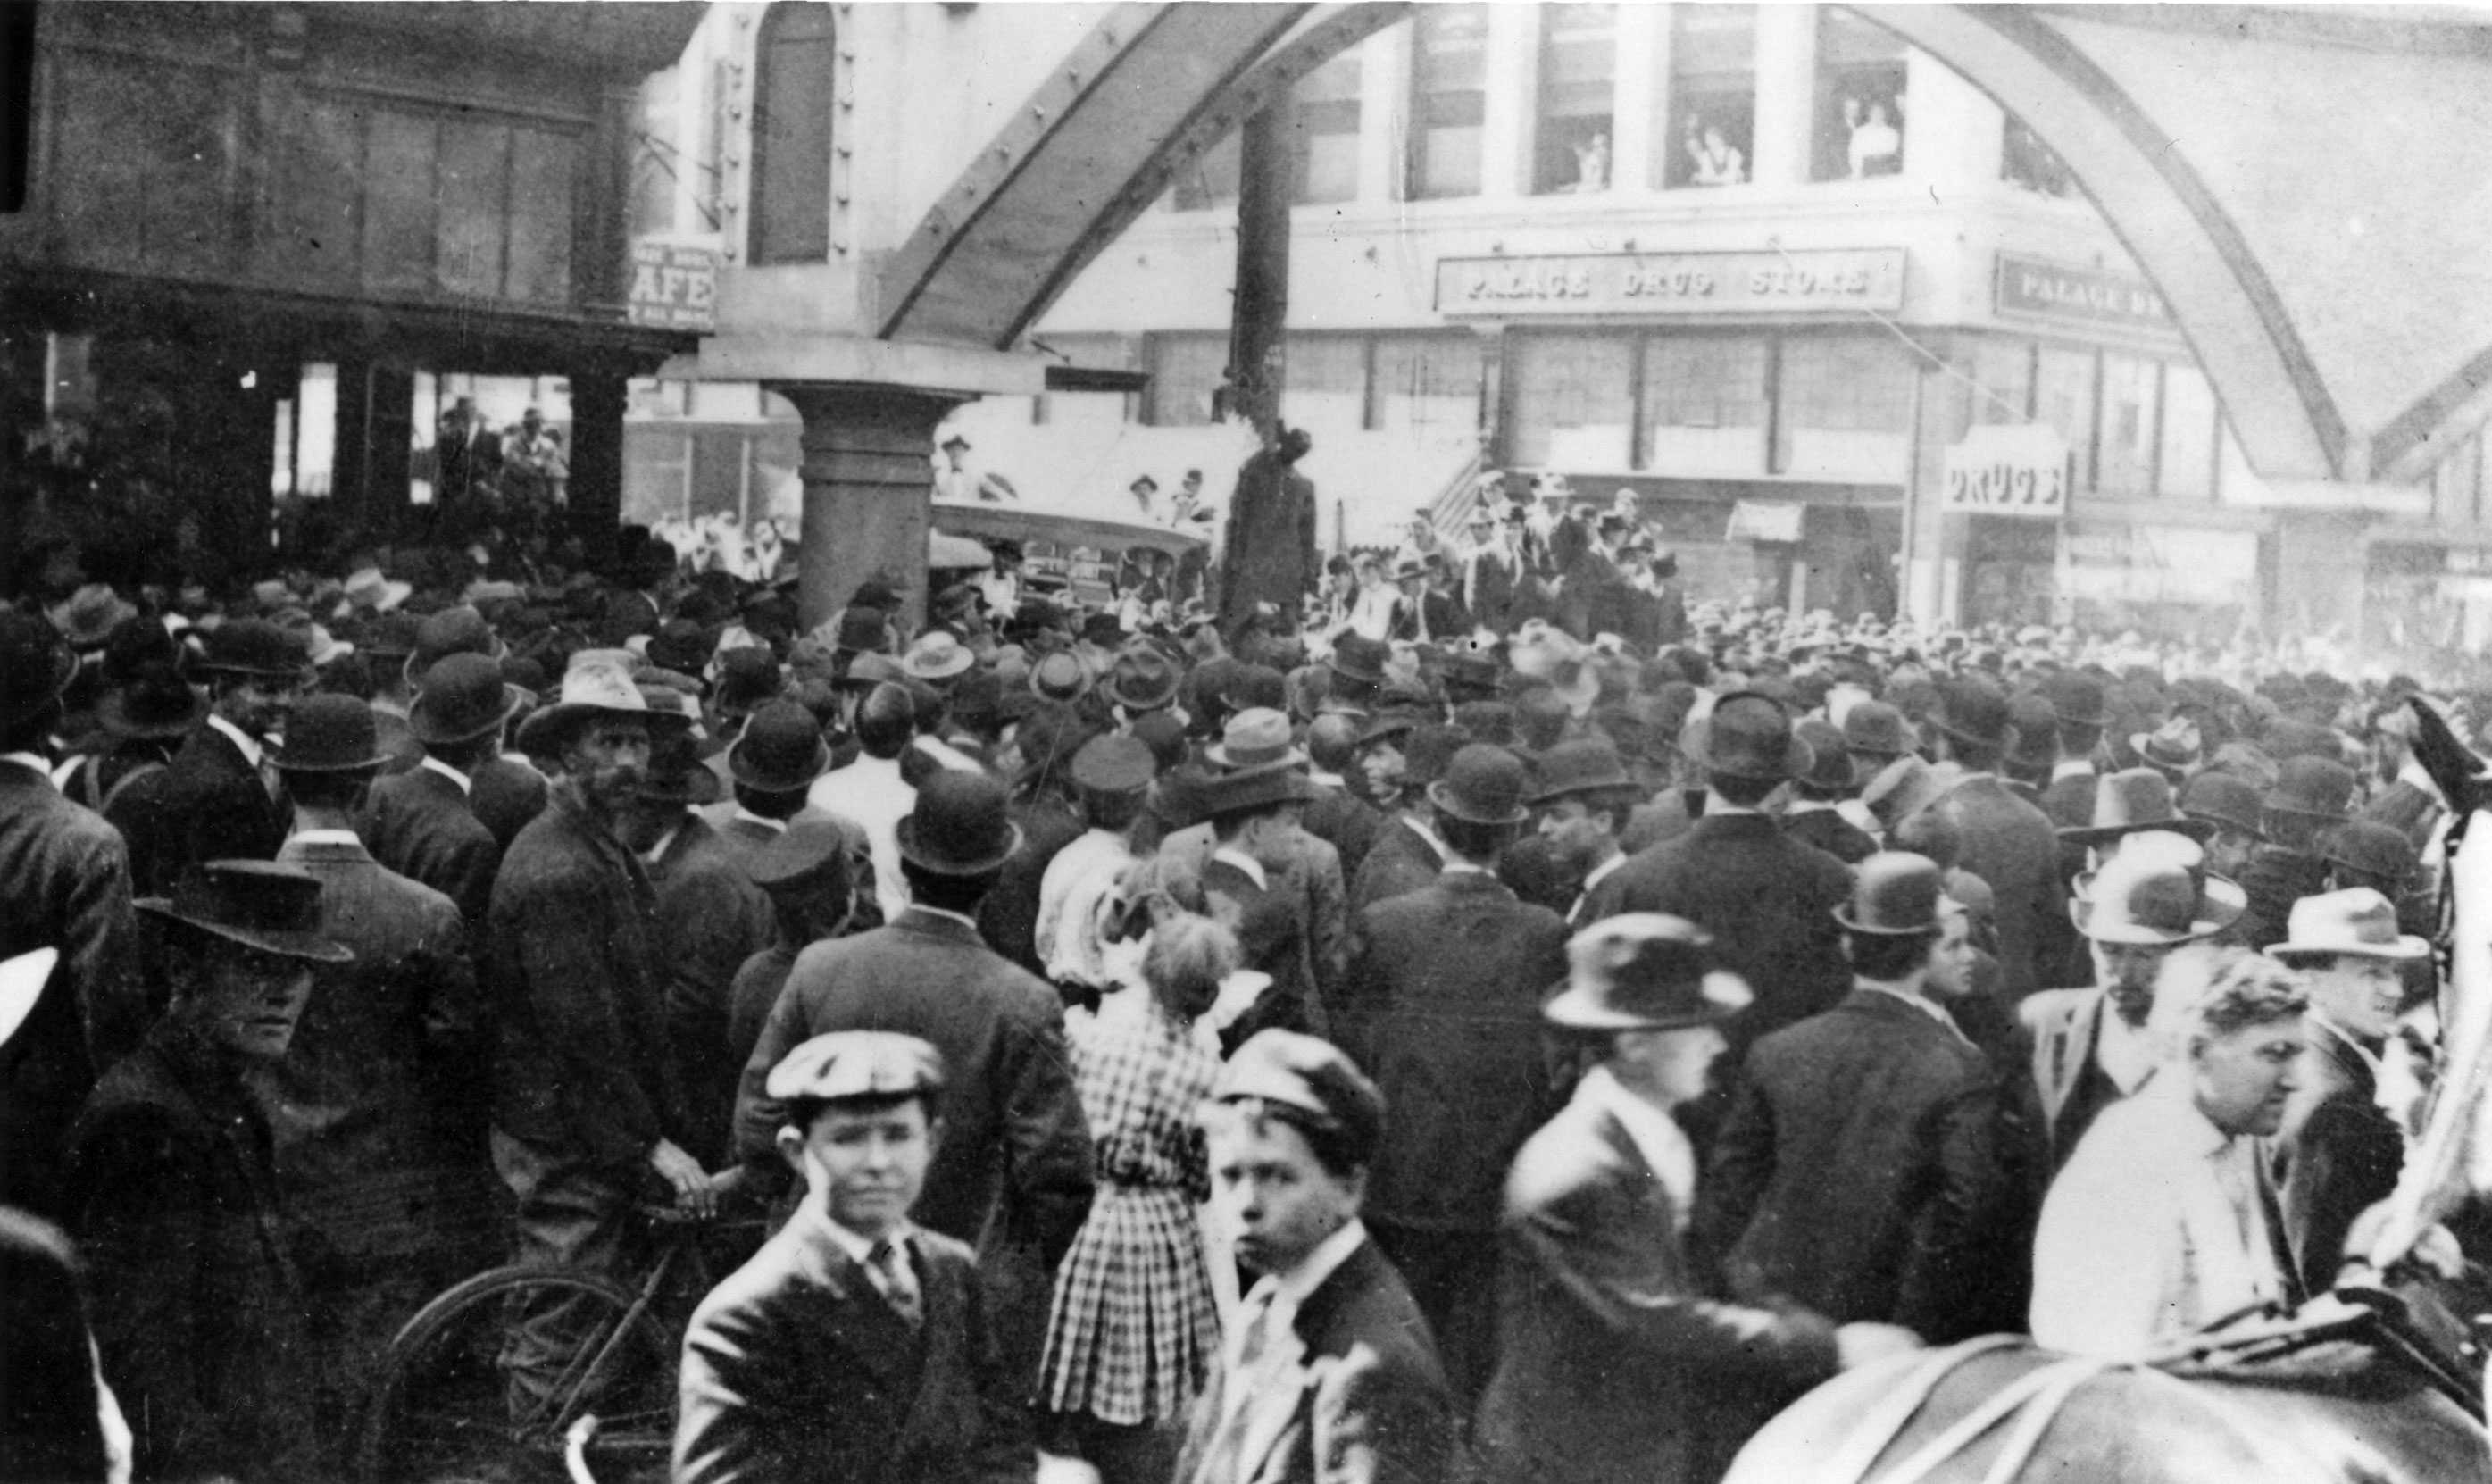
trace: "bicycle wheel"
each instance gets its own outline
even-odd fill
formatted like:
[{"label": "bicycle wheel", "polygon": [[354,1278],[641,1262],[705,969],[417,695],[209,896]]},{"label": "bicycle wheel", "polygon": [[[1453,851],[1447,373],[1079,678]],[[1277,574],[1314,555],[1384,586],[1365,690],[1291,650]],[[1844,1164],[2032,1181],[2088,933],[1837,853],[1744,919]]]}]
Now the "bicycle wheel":
[{"label": "bicycle wheel", "polygon": [[[604,1278],[533,1266],[509,1266],[478,1274],[442,1292],[406,1323],[388,1350],[363,1423],[361,1475],[372,1484],[466,1484],[470,1481],[562,1476],[565,1431],[584,1412],[601,1419],[589,1455],[598,1478],[615,1484],[663,1466],[671,1443],[676,1378],[673,1341],[648,1313],[633,1313],[634,1295]],[[579,1341],[542,1397],[517,1403],[501,1359],[518,1304],[558,1302],[568,1304]]]}]

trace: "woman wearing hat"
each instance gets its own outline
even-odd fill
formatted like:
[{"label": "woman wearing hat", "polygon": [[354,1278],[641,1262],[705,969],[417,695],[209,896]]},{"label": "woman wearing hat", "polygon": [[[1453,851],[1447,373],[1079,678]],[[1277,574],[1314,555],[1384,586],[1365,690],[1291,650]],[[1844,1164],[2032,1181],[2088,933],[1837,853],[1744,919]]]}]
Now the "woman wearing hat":
[{"label": "woman wearing hat", "polygon": [[258,861],[216,861],[188,870],[170,896],[137,904],[162,932],[161,972],[170,1006],[142,1045],[102,1078],[71,1136],[73,1185],[84,1198],[75,1227],[95,1273],[95,1321],[104,1371],[134,1427],[140,1478],[316,1479],[322,1475],[301,1321],[301,1284],[284,1246],[269,1129],[246,1080],[252,1068],[285,1056],[319,965],[350,962],[346,949],[318,935],[320,883],[300,869]]}]

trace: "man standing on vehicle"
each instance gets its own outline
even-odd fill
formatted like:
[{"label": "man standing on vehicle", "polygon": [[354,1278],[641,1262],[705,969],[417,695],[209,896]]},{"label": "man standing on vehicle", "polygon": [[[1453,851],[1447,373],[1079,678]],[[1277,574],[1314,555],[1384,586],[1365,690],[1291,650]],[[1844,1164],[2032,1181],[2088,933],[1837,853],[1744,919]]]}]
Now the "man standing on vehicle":
[{"label": "man standing on vehicle", "polygon": [[[487,969],[499,1031],[492,1153],[497,1172],[516,1199],[517,1259],[610,1275],[628,1269],[631,1210],[652,1170],[685,1207],[705,1212],[714,1202],[709,1177],[683,1146],[685,1110],[666,1040],[653,886],[640,861],[621,843],[620,830],[648,768],[652,729],[689,724],[683,715],[652,711],[620,667],[589,663],[565,675],[559,701],[531,717],[519,739],[533,757],[560,759],[549,808],[515,840],[493,888]],[[576,1318],[557,1297],[517,1312],[503,1357],[515,1409],[526,1406],[553,1382],[571,1353]]]}]

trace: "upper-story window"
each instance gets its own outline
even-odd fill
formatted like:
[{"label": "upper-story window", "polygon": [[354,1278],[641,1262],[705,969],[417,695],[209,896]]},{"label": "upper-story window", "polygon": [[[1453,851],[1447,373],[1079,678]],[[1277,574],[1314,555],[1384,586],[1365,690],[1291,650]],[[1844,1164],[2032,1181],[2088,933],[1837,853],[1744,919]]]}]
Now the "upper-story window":
[{"label": "upper-story window", "polygon": [[2022,120],[2011,114],[2004,119],[2002,175],[2007,183],[2053,197],[2064,197],[2075,193],[2075,182],[2065,163],[2034,131]]},{"label": "upper-story window", "polygon": [[1361,120],[1361,65],[1358,49],[1352,48],[1323,64],[1299,82],[1291,97],[1290,147],[1291,151],[1292,201],[1304,203],[1343,202],[1356,198],[1358,184],[1358,142]]},{"label": "upper-story window", "polygon": [[1849,12],[1826,6],[1819,12],[1812,179],[1824,181],[1900,174],[1905,156],[1907,65],[1905,45],[1889,32]]},{"label": "upper-story window", "polygon": [[1550,4],[1542,12],[1538,104],[1533,186],[1536,193],[1598,193],[1611,187],[1617,26],[1616,4]]},{"label": "upper-story window", "polygon": [[1483,182],[1486,61],[1490,8],[1482,4],[1421,6],[1414,14],[1412,96],[1409,135],[1409,158],[1407,194],[1412,198],[1438,198],[1479,194]]},{"label": "upper-story window", "polygon": [[832,8],[822,4],[784,2],[771,6],[759,32],[754,103],[751,227],[751,261],[759,264],[825,261],[829,254],[835,45]]},{"label": "upper-story window", "polygon": [[1715,187],[1744,184],[1752,178],[1756,82],[1756,10],[1751,6],[1680,4],[1671,8],[1670,96],[1673,118],[1667,147],[1657,150],[1665,187]]}]

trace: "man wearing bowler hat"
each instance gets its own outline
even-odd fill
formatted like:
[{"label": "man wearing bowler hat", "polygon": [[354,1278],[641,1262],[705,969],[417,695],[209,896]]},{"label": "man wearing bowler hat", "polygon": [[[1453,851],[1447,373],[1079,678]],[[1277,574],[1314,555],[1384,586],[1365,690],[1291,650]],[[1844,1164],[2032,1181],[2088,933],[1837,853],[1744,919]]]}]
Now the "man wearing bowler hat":
[{"label": "man wearing bowler hat", "polygon": [[14,958],[48,947],[59,951],[59,962],[10,1047],[5,1123],[0,1123],[0,1200],[55,1219],[67,1213],[60,1182],[63,1139],[100,1073],[137,1045],[151,1013],[137,970],[131,874],[123,838],[98,815],[67,800],[51,783],[44,740],[59,722],[61,697],[76,671],[76,659],[48,623],[35,615],[0,610],[0,859],[7,867],[7,909],[0,912],[0,956]]},{"label": "man wearing bowler hat", "polygon": [[1962,677],[1943,686],[1941,709],[1934,720],[1942,760],[1958,763],[1961,772],[1938,805],[1953,817],[1963,841],[1959,866],[1984,880],[1992,889],[2002,994],[2012,1002],[2032,993],[2040,981],[2038,959],[2053,936],[2043,922],[2061,908],[2060,846],[2048,815],[2010,791],[2000,771],[2014,741],[2011,701],[1995,683],[1985,678]]},{"label": "man wearing bowler hat", "polygon": [[2016,1006],[2054,1171],[2066,1162],[2085,1131],[2104,1109],[2135,1093],[2154,1074],[2158,1057],[2146,1033],[2164,963],[2180,945],[2213,937],[2238,922],[2246,905],[2241,887],[2208,871],[2202,846],[2177,832],[2151,831],[2135,836],[2098,872],[2081,878],[2069,910],[2078,934],[2088,942],[2094,969],[2094,988],[2040,991]]},{"label": "man wearing bowler hat", "polygon": [[498,663],[481,653],[448,655],[422,673],[417,697],[408,710],[407,728],[424,753],[416,767],[374,780],[364,804],[358,829],[375,859],[388,869],[450,897],[479,935],[485,926],[503,851],[490,830],[476,814],[473,799],[478,768],[496,754],[500,732],[521,700],[503,680]]},{"label": "man wearing bowler hat", "polygon": [[1525,1143],[1505,1182],[1502,1201],[1503,1281],[1500,1357],[1472,1429],[1484,1478],[1496,1484],[1676,1484],[1718,1478],[1744,1439],[1776,1409],[1839,1369],[1909,1349],[1910,1336],[1880,1323],[1838,1326],[1819,1314],[1722,1303],[1705,1288],[1680,1234],[1697,1197],[1698,1158],[1673,1113],[1706,1093],[1728,1021],[1751,1002],[1746,984],[1719,965],[1707,934],[1684,918],[1641,912],[1612,916],[1574,936],[1566,978],[1541,1013],[1552,1029],[1581,1047],[1591,1063],[1567,1104]]},{"label": "man wearing bowler hat", "polygon": [[1807,774],[1795,782],[1795,798],[1782,819],[1787,834],[1834,857],[1848,866],[1855,865],[1877,849],[1877,842],[1844,816],[1839,806],[1857,795],[1859,779],[1843,732],[1831,723],[1812,718],[1799,722],[1795,733],[1811,748],[1813,763]]},{"label": "man wearing bowler hat", "polygon": [[950,1072],[941,1111],[947,1133],[912,1216],[927,1228],[977,1246],[992,1320],[1024,1393],[1035,1379],[1055,1268],[1087,1216],[1094,1176],[1088,1126],[1072,1081],[1058,996],[1050,986],[987,947],[975,927],[977,909],[1021,841],[1002,785],[983,775],[946,769],[930,779],[896,830],[909,905],[879,930],[814,944],[799,957],[743,1071],[736,1108],[736,1153],[756,1180],[774,1180],[782,1109],[766,1085],[781,1058],[808,1039],[833,1030],[887,1030],[916,1036],[938,1048]]},{"label": "man wearing bowler hat", "polygon": [[73,1224],[93,1273],[94,1323],[104,1373],[133,1428],[138,1478],[318,1479],[332,1470],[320,1457],[298,1268],[282,1246],[282,1204],[267,1126],[247,1078],[285,1058],[319,966],[348,964],[351,952],[319,933],[321,883],[299,868],[261,861],[214,861],[188,869],[170,895],[138,904],[161,927],[168,1008],[140,1046],[99,1081],[71,1136],[72,1182],[81,1201]]},{"label": "man wearing bowler hat", "polygon": [[1610,743],[1594,739],[1560,743],[1539,758],[1538,789],[1528,802],[1539,812],[1538,829],[1559,870],[1580,883],[1565,919],[1570,930],[1587,926],[1587,906],[1592,893],[1628,860],[1618,842],[1646,797]]},{"label": "man wearing bowler hat", "polygon": [[1217,1377],[1200,1400],[1174,1476],[1178,1484],[1314,1484],[1323,1480],[1428,1481],[1448,1478],[1458,1428],[1429,1328],[1411,1295],[1360,1219],[1387,1111],[1375,1085],[1336,1048],[1313,1037],[1272,1028],[1243,1044],[1228,1064],[1204,1114],[1215,1198],[1236,1232],[1239,1261],[1259,1274],[1230,1325]]},{"label": "man wearing bowler hat", "polygon": [[[632,1212],[654,1174],[680,1206],[698,1212],[715,1205],[714,1182],[685,1146],[694,1139],[666,1031],[663,954],[656,938],[656,898],[646,868],[623,842],[626,823],[649,766],[653,735],[689,727],[685,713],[653,709],[619,663],[595,659],[571,668],[555,702],[530,715],[519,743],[560,770],[549,808],[517,838],[494,883],[486,942],[486,979],[497,1021],[493,1164],[514,1198],[519,1259],[618,1276],[634,1264]],[[533,1406],[571,1361],[586,1317],[557,1296],[517,1312],[502,1361],[515,1408]]]},{"label": "man wearing bowler hat", "polygon": [[1984,1329],[1977,1297],[1997,1286],[1998,1262],[2021,1269],[2021,1257],[1990,1248],[2007,1192],[1996,1144],[2000,1108],[1989,1063],[1932,995],[1933,954],[1943,931],[1942,871],[1924,856],[1890,850],[1862,860],[1850,905],[1837,911],[1854,987],[1838,1006],[1763,1038],[1752,1049],[1707,1167],[1690,1236],[1725,1271],[1732,1293],[1754,1304],[1795,1303],[1840,1321],[1874,1321],[1899,1324],[1935,1343],[1948,1343]]},{"label": "man wearing bowler hat", "polygon": [[1833,1006],[1850,986],[1833,911],[1850,898],[1851,874],[1834,858],[1787,836],[1765,805],[1814,761],[1780,703],[1752,691],[1723,697],[1706,724],[1702,759],[1707,791],[1703,815],[1685,830],[1637,854],[1588,894],[1582,919],[1590,924],[1622,912],[1661,912],[1684,918],[1709,933],[1723,963],[1752,988],[1756,999],[1725,1030],[1738,1054],[1758,1036]]},{"label": "man wearing bowler hat", "polygon": [[[1222,1035],[1232,1049],[1261,1029],[1274,1026],[1328,1034],[1330,1007],[1323,1002],[1315,898],[1297,875],[1278,863],[1295,861],[1302,853],[1301,813],[1314,792],[1303,774],[1304,755],[1287,743],[1285,727],[1270,756],[1193,779],[1195,813],[1211,827],[1212,850],[1201,869],[1203,890],[1234,907],[1245,966],[1271,976],[1271,985]],[[1231,732],[1245,731],[1277,717],[1273,711],[1252,710],[1232,719]],[[1234,757],[1225,736],[1213,764]]]},{"label": "man wearing bowler hat", "polygon": [[872,842],[861,825],[812,807],[809,789],[833,767],[833,753],[812,710],[794,699],[765,699],[748,716],[736,740],[721,755],[731,795],[697,809],[730,857],[746,867],[799,820],[821,820],[836,827],[847,844],[849,880],[864,889],[858,907],[874,915],[857,926],[878,926],[882,918],[874,898]]},{"label": "man wearing bowler hat", "polygon": [[2323,837],[2349,817],[2357,780],[2350,766],[2329,757],[2293,757],[2280,763],[2275,783],[2264,798],[2267,842],[2255,849],[2240,879],[2249,902],[2241,929],[2242,941],[2261,950],[2284,938],[2293,904],[2327,889],[2328,864],[2322,851]]},{"label": "man wearing bowler hat", "polygon": [[145,831],[153,838],[133,846],[133,859],[144,862],[149,876],[135,883],[140,890],[165,890],[187,866],[210,858],[274,859],[292,817],[267,750],[312,679],[308,651],[302,638],[262,619],[241,619],[222,624],[209,635],[206,654],[193,664],[193,672],[208,681],[210,711],[168,764]]},{"label": "man wearing bowler hat", "polygon": [[1495,1352],[1496,1207],[1506,1171],[1525,1139],[1555,1107],[1555,1094],[1538,1041],[1538,998],[1563,971],[1566,926],[1554,910],[1525,903],[1495,875],[1499,853],[1529,822],[1524,763],[1504,749],[1475,743],[1459,750],[1430,792],[1446,853],[1443,869],[1429,886],[1369,905],[1356,926],[1357,951],[1342,994],[1336,1036],[1376,1081],[1394,1115],[1387,1122],[1367,1194],[1366,1212],[1378,1241],[1409,1283],[1436,1337],[1457,1403],[1467,1410],[1483,1388]]},{"label": "man wearing bowler hat", "polygon": [[485,1046],[486,1022],[464,920],[449,898],[381,866],[354,831],[357,805],[386,760],[371,707],[354,697],[320,694],[297,705],[276,758],[295,809],[295,828],[278,857],[320,882],[317,933],[353,952],[353,963],[322,966],[287,1054],[264,1074],[281,1189],[306,1241],[304,1274],[322,1354],[322,1395],[349,1410],[364,1396],[373,1360],[403,1315],[443,1282],[491,1256],[457,1239],[490,1230],[483,1113],[490,1086],[474,1073]]}]

